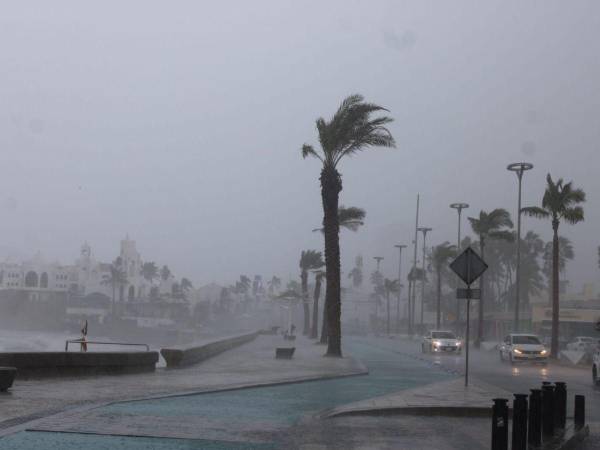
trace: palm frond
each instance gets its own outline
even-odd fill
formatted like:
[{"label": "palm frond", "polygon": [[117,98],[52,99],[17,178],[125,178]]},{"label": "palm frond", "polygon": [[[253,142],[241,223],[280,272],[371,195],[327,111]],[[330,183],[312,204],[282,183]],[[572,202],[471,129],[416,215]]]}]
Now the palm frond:
[{"label": "palm frond", "polygon": [[312,156],[322,161],[322,159],[317,153],[312,146],[308,145],[309,144],[304,144],[302,147],[301,152],[302,156],[305,160],[308,156]]},{"label": "palm frond", "polygon": [[573,225],[578,223],[584,221],[584,212],[582,206],[578,206],[571,208],[569,208],[563,211],[562,216],[568,223]]},{"label": "palm frond", "polygon": [[503,240],[509,242],[513,242],[515,239],[515,235],[513,232],[506,230],[498,230],[494,231],[489,231],[488,235],[490,239],[499,240]]},{"label": "palm frond", "polygon": [[550,216],[550,214],[546,209],[533,206],[535,207],[523,207],[521,210],[522,213],[531,217],[540,218],[546,218]]}]

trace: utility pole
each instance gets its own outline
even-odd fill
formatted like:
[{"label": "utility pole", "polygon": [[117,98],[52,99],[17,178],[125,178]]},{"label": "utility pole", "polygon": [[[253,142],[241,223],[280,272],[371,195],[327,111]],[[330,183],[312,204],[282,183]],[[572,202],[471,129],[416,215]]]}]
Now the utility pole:
[{"label": "utility pole", "polygon": [[[378,333],[378,310],[379,296],[379,292],[376,291],[375,294],[376,294],[375,299],[375,332]],[[376,273],[380,276],[381,276],[380,271],[380,264],[383,259],[384,261],[384,257],[378,256],[376,256],[372,258],[375,259],[377,264],[377,268]],[[376,290],[379,286],[375,286]]]},{"label": "utility pole", "polygon": [[[419,223],[419,202],[420,198],[418,193],[417,197],[416,212],[415,233],[414,242],[413,240],[414,248],[414,252],[412,272],[413,277],[416,271],[417,259],[418,231]],[[412,307],[411,314],[409,318],[409,335],[413,336],[414,330],[414,319],[416,295],[415,283],[413,281],[412,286]]]},{"label": "utility pole", "polygon": [[423,233],[423,242],[422,265],[422,269],[421,292],[421,304],[420,321],[421,331],[423,331],[424,319],[424,311],[425,289],[425,270],[426,248],[426,236],[429,231],[432,231],[432,228],[420,227],[417,229]]},{"label": "utility pole", "polygon": [[399,333],[400,317],[400,307],[401,295],[402,285],[401,276],[402,254],[402,250],[408,246],[399,244],[394,246],[394,247],[399,249],[399,254],[398,277],[398,283],[397,302],[397,306],[396,329],[396,333]]}]

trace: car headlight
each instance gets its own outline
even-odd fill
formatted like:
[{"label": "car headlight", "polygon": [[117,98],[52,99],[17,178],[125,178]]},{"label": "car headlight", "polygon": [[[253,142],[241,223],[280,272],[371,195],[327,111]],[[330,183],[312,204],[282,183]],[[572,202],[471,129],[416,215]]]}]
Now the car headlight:
[{"label": "car headlight", "polygon": [[522,351],[519,349],[515,348],[514,350],[513,348],[513,352],[517,354],[522,354]]},{"label": "car headlight", "polygon": [[433,341],[433,345],[436,346],[440,346],[441,344],[441,342],[439,341]]},{"label": "car headlight", "polygon": [[539,353],[544,356],[548,354],[548,351],[545,349],[544,349]]},{"label": "car headlight", "polygon": [[457,341],[456,344],[459,348],[462,344],[462,342],[461,341]]}]

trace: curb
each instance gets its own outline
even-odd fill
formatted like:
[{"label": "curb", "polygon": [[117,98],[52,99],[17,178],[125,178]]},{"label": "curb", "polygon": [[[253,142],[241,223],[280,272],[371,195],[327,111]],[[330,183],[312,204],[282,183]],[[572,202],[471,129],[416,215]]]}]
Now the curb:
[{"label": "curb", "polygon": [[474,417],[491,417],[491,407],[464,407],[458,406],[454,407],[450,406],[420,406],[416,407],[391,407],[369,408],[356,409],[344,411],[332,412],[325,412],[318,417],[328,419],[347,416],[384,416],[403,415],[426,416]]}]

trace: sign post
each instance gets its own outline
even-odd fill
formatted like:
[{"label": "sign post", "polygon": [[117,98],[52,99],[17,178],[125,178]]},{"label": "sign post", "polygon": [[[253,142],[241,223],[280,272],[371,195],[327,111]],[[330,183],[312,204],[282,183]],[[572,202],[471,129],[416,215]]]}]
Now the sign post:
[{"label": "sign post", "polygon": [[481,289],[471,289],[471,284],[476,280],[487,270],[488,266],[472,248],[468,247],[465,251],[458,256],[449,266],[456,274],[467,286],[467,288],[457,288],[457,299],[467,299],[467,313],[466,336],[465,342],[466,346],[465,357],[465,387],[468,386],[469,366],[470,313],[470,301],[473,299],[480,299],[481,293]]}]

